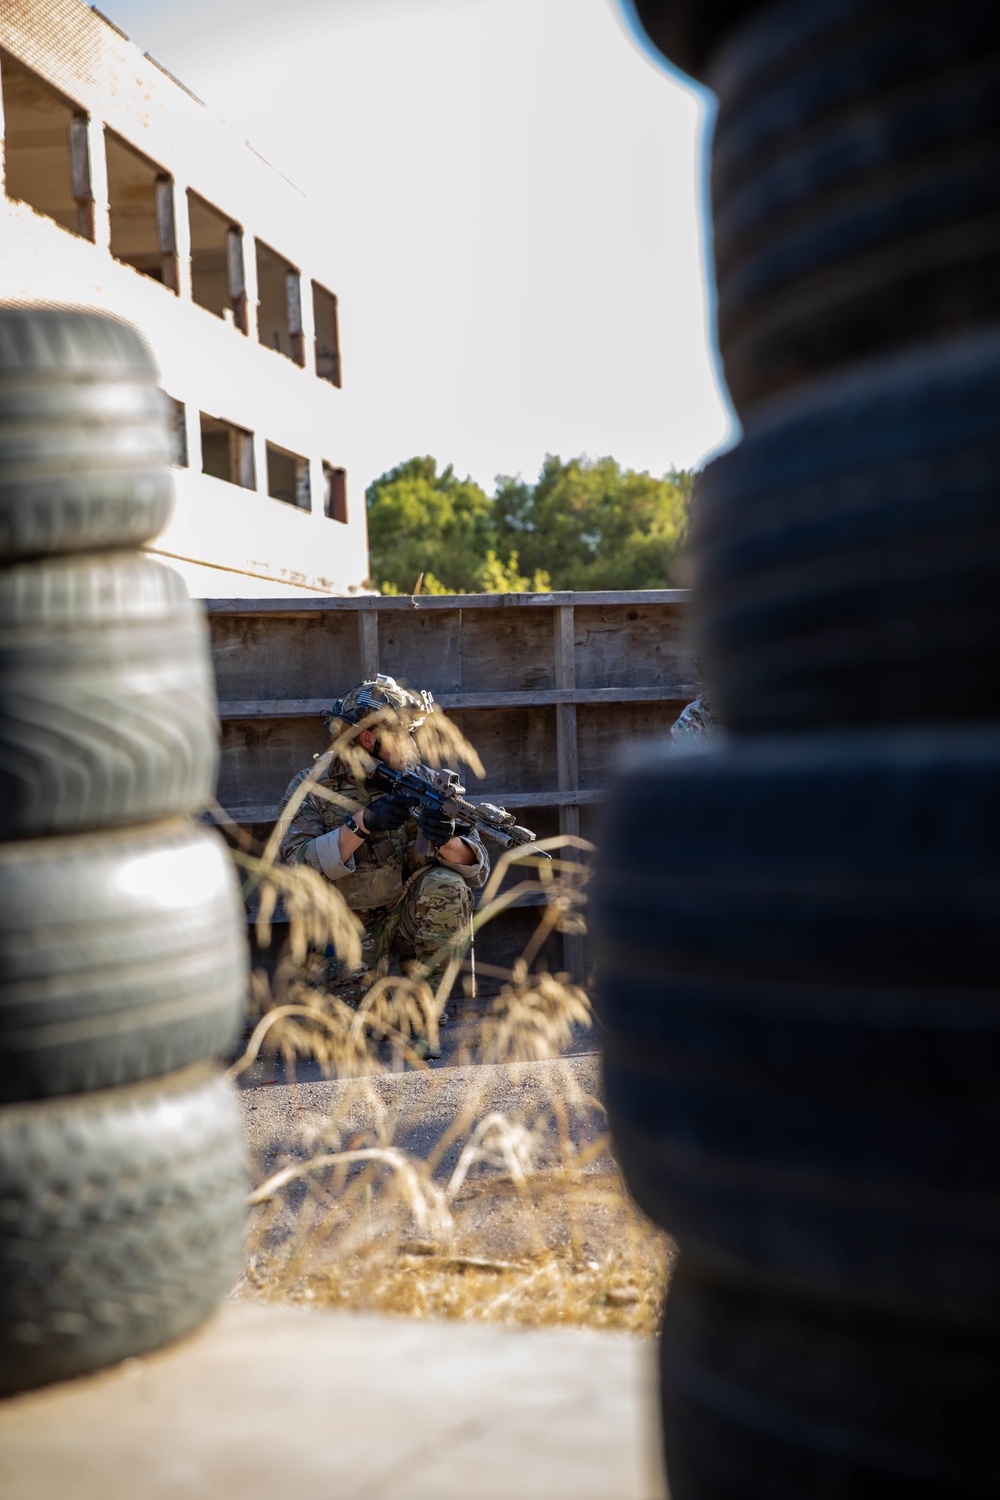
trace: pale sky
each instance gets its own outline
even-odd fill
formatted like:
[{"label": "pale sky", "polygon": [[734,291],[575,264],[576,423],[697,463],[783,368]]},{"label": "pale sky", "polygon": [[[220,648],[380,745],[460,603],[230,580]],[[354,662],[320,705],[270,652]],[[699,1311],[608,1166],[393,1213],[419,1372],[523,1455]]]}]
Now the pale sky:
[{"label": "pale sky", "polygon": [[711,99],[649,56],[619,0],[217,0],[100,0],[100,8],[303,189],[328,224],[341,309],[345,385],[342,401],[353,492],[404,458],[429,453],[491,489],[498,472],[534,477],[546,453],[612,455],[624,465],[657,473],[698,463],[738,431],[716,373],[706,301],[704,140]]}]

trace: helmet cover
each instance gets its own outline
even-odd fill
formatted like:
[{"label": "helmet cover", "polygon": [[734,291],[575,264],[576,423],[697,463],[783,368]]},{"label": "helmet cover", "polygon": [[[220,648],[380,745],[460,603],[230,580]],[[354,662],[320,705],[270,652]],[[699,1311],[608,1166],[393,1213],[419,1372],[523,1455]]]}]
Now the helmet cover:
[{"label": "helmet cover", "polygon": [[398,684],[393,677],[378,673],[373,679],[366,680],[335,701],[330,711],[322,716],[328,720],[338,718],[354,724],[367,720],[377,721],[380,711],[389,710],[389,717],[404,715],[409,728],[418,728],[423,722],[425,716],[434,710],[433,694],[425,691],[412,692]]}]

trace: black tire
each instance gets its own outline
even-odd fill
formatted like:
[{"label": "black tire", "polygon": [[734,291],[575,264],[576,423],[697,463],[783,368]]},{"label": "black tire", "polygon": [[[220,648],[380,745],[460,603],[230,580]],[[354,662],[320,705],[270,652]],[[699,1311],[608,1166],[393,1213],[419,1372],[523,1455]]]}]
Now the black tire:
[{"label": "black tire", "polygon": [[698,1279],[683,1257],[671,1280],[660,1352],[665,1461],[672,1500],[938,1500],[984,1500],[995,1495],[1000,1453],[994,1398],[1000,1376],[1000,1358],[994,1339],[952,1336],[914,1320],[864,1319],[818,1305],[779,1299],[766,1300]]},{"label": "black tire", "polygon": [[0,308],[0,562],[57,553],[139,545],[161,532],[169,517],[174,492],[169,468],[171,449],[167,399],[157,387],[156,369],[140,337],[129,327],[103,315],[65,310]]},{"label": "black tire", "polygon": [[597,1012],[603,1025],[607,1105],[620,1159],[637,1201],[698,1260],[723,1274],[807,1289],[817,1294],[1000,1328],[1000,1105],[1000,989],[996,936],[1000,891],[1000,729],[729,744],[697,757],[667,750],[635,767],[609,800],[595,902],[601,946]]},{"label": "black tire", "polygon": [[951,722],[1000,718],[1000,610],[1000,512],[996,500],[1000,455],[996,413],[1000,399],[1000,330],[931,345],[827,380],[757,410],[740,447],[710,465],[700,482],[694,520],[695,612],[715,710],[736,731],[766,731],[944,720]]},{"label": "black tire", "polygon": [[239,1111],[229,1085],[207,1064],[156,1081],[67,1099],[8,1106],[0,1112],[0,1395],[87,1372],[164,1345],[199,1325],[231,1288],[240,1266],[246,1182]]},{"label": "black tire", "polygon": [[226,1052],[240,1029],[247,961],[244,911],[229,854],[219,836],[182,820],[133,830],[0,844],[0,1103],[93,1090],[143,1080]]},{"label": "black tire", "polygon": [[741,413],[776,391],[836,367],[941,334],[971,328],[1000,316],[1000,183],[994,166],[1000,121],[1000,17],[994,5],[972,0],[901,7],[890,0],[830,0],[805,7],[793,1],[767,7],[733,36],[712,70],[721,99],[713,149],[714,249],[717,275],[719,339],[728,386]]},{"label": "black tire", "polygon": [[152,820],[203,807],[213,792],[217,753],[217,727],[205,622],[177,573],[142,555],[109,553],[15,564],[0,572],[0,838],[9,839]]},{"label": "black tire", "polygon": [[677,67],[704,81],[706,64],[732,30],[747,15],[760,8],[761,0],[634,0],[634,7],[642,27],[655,47]]}]

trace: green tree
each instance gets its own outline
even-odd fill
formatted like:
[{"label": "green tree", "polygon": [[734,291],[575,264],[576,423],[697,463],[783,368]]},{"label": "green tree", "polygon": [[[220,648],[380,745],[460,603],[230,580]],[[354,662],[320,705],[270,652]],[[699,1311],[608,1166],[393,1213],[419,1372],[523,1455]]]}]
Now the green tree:
[{"label": "green tree", "polygon": [[546,568],[555,589],[568,590],[668,587],[685,542],[693,474],[674,470],[660,480],[646,473],[624,470],[611,458],[562,460],[549,454],[535,486],[510,477],[499,477],[495,500],[496,550],[501,554],[516,547],[524,571]]},{"label": "green tree", "polygon": [[459,480],[450,465],[439,474],[434,458],[414,458],[375,480],[367,492],[372,574],[386,593],[411,592],[421,574],[423,592],[502,592],[665,587],[672,582],[685,541],[693,474],[675,470],[660,478],[622,468],[611,458],[563,460],[549,455],[535,484],[501,475],[493,500],[471,479]]},{"label": "green tree", "polygon": [[517,550],[512,550],[506,564],[500,561],[494,550],[490,548],[485,562],[479,572],[480,590],[485,593],[541,593],[550,591],[552,586],[549,574],[541,569],[536,569],[530,578],[519,572],[519,556]]},{"label": "green tree", "polygon": [[422,573],[427,592],[480,592],[478,576],[494,540],[493,503],[471,478],[459,479],[449,464],[439,475],[434,457],[416,457],[402,464],[372,482],[366,493],[372,578],[387,592],[411,592]]}]

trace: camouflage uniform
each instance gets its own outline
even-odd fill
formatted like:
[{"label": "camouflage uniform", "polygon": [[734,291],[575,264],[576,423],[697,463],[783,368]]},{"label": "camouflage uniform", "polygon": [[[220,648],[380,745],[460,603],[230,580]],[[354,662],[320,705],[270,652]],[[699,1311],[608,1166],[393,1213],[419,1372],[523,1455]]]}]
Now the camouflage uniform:
[{"label": "camouflage uniform", "polygon": [[716,731],[716,726],[710,710],[708,695],[704,694],[686,706],[670,730],[671,736],[675,743],[687,750],[706,748],[705,742],[711,740]]},{"label": "camouflage uniform", "polygon": [[[418,828],[415,816],[398,829],[367,838],[345,864],[340,855],[338,831],[348,815],[373,801],[373,795],[340,760],[334,760],[326,772],[316,777],[317,785],[350,801],[348,808],[310,791],[306,794],[291,821],[280,846],[282,858],[289,864],[306,863],[335,883],[348,904],[364,921],[363,960],[366,968],[390,953],[424,962],[437,958],[430,971],[444,967],[440,953],[470,919],[473,907],[472,891],[485,884],[489,871],[488,853],[476,831],[461,835],[476,856],[475,863],[454,866],[438,856],[418,858],[413,847]],[[314,773],[308,768],[293,778],[282,801],[282,810],[301,782]]]}]

